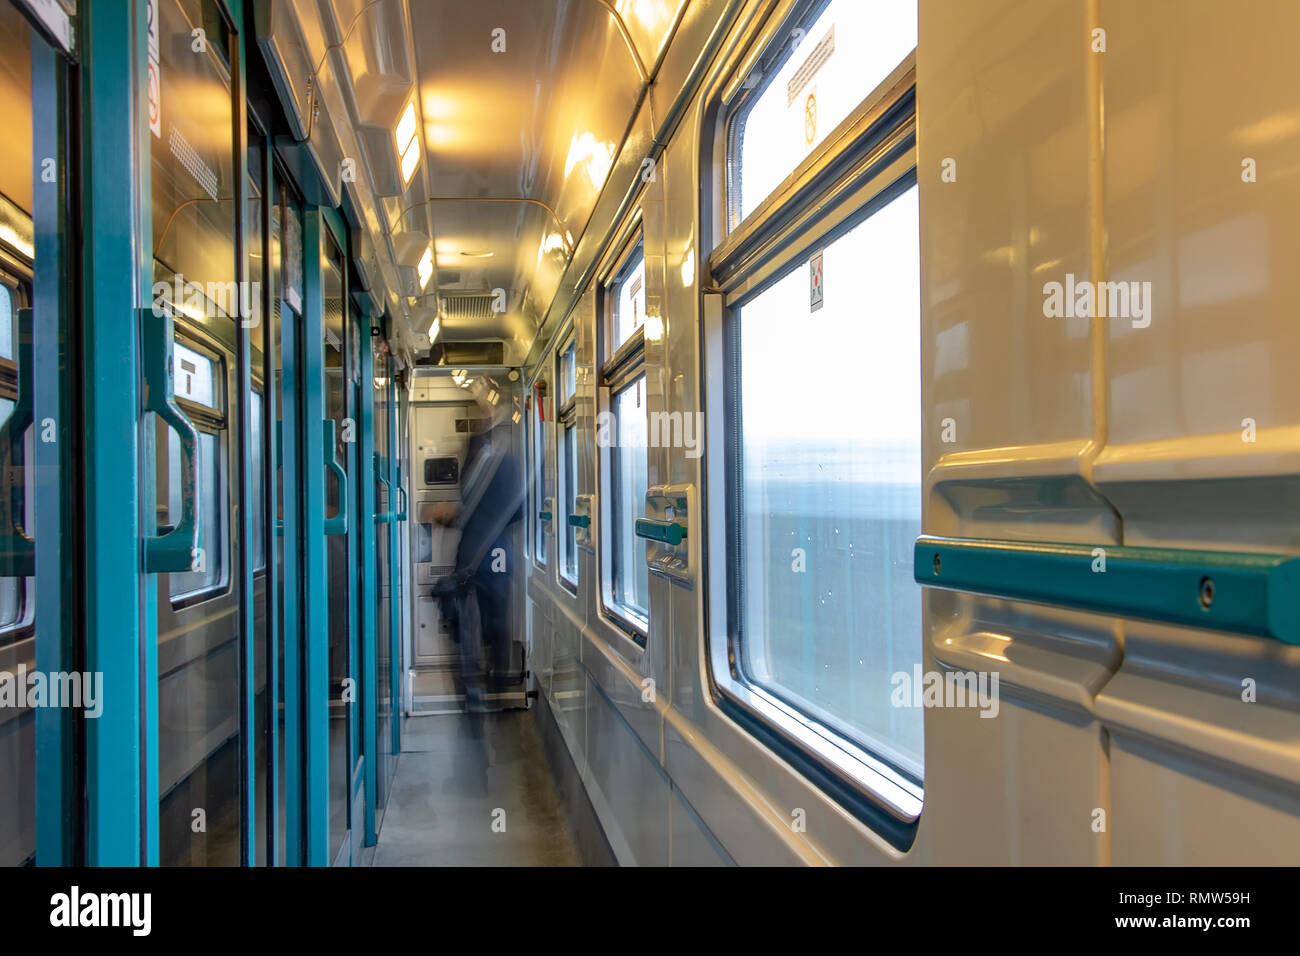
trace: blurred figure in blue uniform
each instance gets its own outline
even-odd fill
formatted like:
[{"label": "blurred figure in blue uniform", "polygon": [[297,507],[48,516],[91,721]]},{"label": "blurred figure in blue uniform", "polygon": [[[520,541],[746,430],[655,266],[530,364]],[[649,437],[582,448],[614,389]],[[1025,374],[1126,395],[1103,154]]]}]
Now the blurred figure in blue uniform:
[{"label": "blurred figure in blue uniform", "polygon": [[475,398],[479,417],[470,422],[471,434],[462,475],[460,504],[440,503],[434,510],[434,520],[461,530],[454,573],[434,587],[446,618],[450,618],[460,648],[460,677],[468,708],[479,710],[486,690],[497,692],[519,682],[521,675],[512,673],[512,640],[509,611],[511,588],[517,564],[512,527],[523,519],[524,475],[521,463],[514,449],[511,404],[490,378],[479,377]]}]

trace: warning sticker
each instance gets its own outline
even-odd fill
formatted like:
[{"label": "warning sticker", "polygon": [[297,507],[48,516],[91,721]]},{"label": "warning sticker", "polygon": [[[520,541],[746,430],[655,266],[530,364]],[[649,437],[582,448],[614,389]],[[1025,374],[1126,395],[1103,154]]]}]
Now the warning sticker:
[{"label": "warning sticker", "polygon": [[787,87],[787,106],[792,105],[820,69],[829,59],[835,48],[834,24],[832,24],[827,33],[808,56],[788,82]]},{"label": "warning sticker", "polygon": [[148,0],[146,11],[148,30],[148,100],[150,130],[155,137],[161,138],[161,84],[159,58],[159,19],[158,0]]},{"label": "warning sticker", "polygon": [[820,250],[812,256],[810,262],[810,312],[814,312],[822,308],[824,301],[824,279],[823,254]]}]

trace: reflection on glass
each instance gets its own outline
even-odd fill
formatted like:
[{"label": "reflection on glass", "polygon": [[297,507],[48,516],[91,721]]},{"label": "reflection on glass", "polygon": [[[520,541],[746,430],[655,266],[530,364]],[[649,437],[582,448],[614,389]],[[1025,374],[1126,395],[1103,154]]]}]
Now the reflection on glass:
[{"label": "reflection on glass", "polygon": [[[237,286],[233,101],[228,60],[229,35],[214,0],[157,0],[158,50],[163,87],[159,120],[149,131],[154,296],[171,301],[177,335],[188,343],[173,350],[173,369],[178,403],[198,430],[195,489],[199,521],[198,567],[192,571],[168,573],[159,583],[158,642],[159,854],[163,865],[234,865],[240,863],[240,670],[238,608],[242,598],[240,576],[230,574],[232,522],[239,484],[232,482],[233,424],[238,416],[225,379],[234,366],[235,319],[252,296]],[[153,423],[161,524],[180,520],[182,497],[179,439],[168,427]],[[195,30],[204,30],[206,48],[194,50]]]},{"label": "reflection on glass", "polygon": [[917,44],[917,3],[906,0],[833,0],[811,25],[805,25],[792,51],[787,40],[784,63],[770,75],[737,119],[738,163],[735,178],[741,219],[751,213],[840,122],[844,120],[900,63]]},{"label": "reflection on glass", "polygon": [[[741,498],[742,666],[749,678],[920,777],[922,764],[922,710],[890,706],[891,677],[921,662],[921,603],[912,571],[912,546],[921,529],[919,258],[917,191],[915,186],[824,250],[824,305],[809,311],[809,265],[799,267],[743,307],[740,317]],[[816,388],[806,391],[803,370],[816,369]],[[804,573],[791,573],[791,560],[803,554]]]},{"label": "reflection on glass", "polygon": [[644,324],[646,311],[645,268],[644,254],[639,242],[611,291],[614,297],[615,306],[611,352],[615,351],[635,333]]},{"label": "reflection on glass", "polygon": [[541,516],[546,498],[546,473],[544,404],[546,400],[546,384],[542,381],[538,395],[535,399],[534,425],[532,446],[534,459],[534,485],[535,505],[533,511],[535,518],[534,558],[541,564],[545,564],[548,559],[545,531],[546,523]]},{"label": "reflection on glass", "polygon": [[571,583],[576,584],[578,576],[578,565],[576,543],[576,528],[568,522],[568,517],[576,513],[576,430],[571,424],[564,427],[561,443],[562,497],[564,526],[563,531],[564,551],[561,571]]},{"label": "reflection on glass", "polygon": [[[352,633],[349,580],[352,573],[347,534],[331,534],[326,537],[329,614],[329,699],[330,852],[337,853],[349,828],[350,728],[351,708],[345,699],[346,683],[351,676],[350,643]],[[324,307],[324,390],[326,419],[335,422],[333,447],[324,448],[325,459],[337,461],[349,478],[352,473],[349,453],[352,443],[345,441],[344,421],[351,416],[348,397],[345,345],[347,340],[344,278],[339,265],[340,253],[331,247],[330,253],[321,260]],[[344,495],[348,492],[334,477],[326,480],[326,516],[332,516],[347,505]]]},{"label": "reflection on glass", "polygon": [[[225,526],[225,496],[221,481],[221,446],[215,433],[200,430],[198,436],[198,457],[196,468],[199,527],[199,549],[195,569],[189,572],[175,572],[169,575],[169,593],[171,598],[179,599],[218,588],[224,581],[226,531]],[[180,442],[170,429],[167,433],[168,469],[168,500],[169,514],[173,521],[179,521],[182,510],[181,455]]]},{"label": "reflection on glass", "polygon": [[646,378],[642,375],[613,397],[616,443],[609,451],[611,470],[610,491],[612,596],[615,607],[643,626],[648,622],[648,569],[645,558],[645,542],[634,535],[635,520],[641,513],[648,487],[646,391]]}]

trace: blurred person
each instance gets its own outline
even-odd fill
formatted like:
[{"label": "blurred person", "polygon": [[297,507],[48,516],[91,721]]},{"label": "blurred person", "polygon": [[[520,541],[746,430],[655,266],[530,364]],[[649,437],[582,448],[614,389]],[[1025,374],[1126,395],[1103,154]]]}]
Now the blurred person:
[{"label": "blurred person", "polygon": [[453,573],[436,585],[434,590],[459,642],[460,678],[469,710],[482,710],[484,689],[484,663],[488,670],[488,690],[498,691],[520,680],[511,672],[513,636],[510,629],[509,601],[517,557],[512,546],[512,527],[523,519],[524,472],[513,445],[511,406],[491,379],[480,377],[474,395],[478,417],[470,422],[470,437],[462,474],[460,503],[440,502],[434,506],[433,520],[461,531]]}]

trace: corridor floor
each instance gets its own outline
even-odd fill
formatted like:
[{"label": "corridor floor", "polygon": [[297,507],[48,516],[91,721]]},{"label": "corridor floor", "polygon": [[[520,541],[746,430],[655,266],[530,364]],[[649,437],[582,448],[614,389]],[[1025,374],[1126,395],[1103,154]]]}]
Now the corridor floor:
[{"label": "corridor floor", "polygon": [[375,849],[367,850],[362,862],[375,866],[580,865],[578,850],[566,821],[533,717],[524,710],[470,717],[465,714],[408,718],[388,803]]}]

